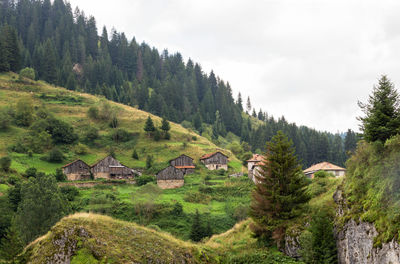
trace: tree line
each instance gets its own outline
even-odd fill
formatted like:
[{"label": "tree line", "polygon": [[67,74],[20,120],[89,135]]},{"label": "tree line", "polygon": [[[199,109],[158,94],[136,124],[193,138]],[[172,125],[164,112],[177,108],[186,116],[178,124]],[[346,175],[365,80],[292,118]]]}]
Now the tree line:
[{"label": "tree line", "polygon": [[[257,113],[248,97],[244,108],[241,93],[235,100],[229,83],[222,80],[213,71],[205,74],[200,64],[194,62],[190,59],[185,63],[180,53],[170,54],[165,50],[161,52],[145,43],[139,43],[133,38],[129,41],[126,35],[113,29],[109,32],[105,26],[99,35],[95,18],[87,15],[77,7],[74,11],[70,4],[61,0],[49,1],[20,0],[18,1],[4,0],[0,7],[0,71],[18,71],[22,68],[29,67],[34,68],[36,79],[42,79],[52,84],[63,86],[71,90],[76,90],[104,96],[108,99],[129,105],[134,106],[178,123],[185,121],[197,132],[202,133],[209,128],[211,139],[217,142],[220,136],[225,137],[229,132],[239,136],[241,141],[249,143],[253,152],[259,149],[263,150],[265,141],[269,141],[278,130],[282,130],[293,140],[297,154],[305,166],[325,160],[343,165],[347,157],[343,136],[324,133],[286,121],[284,117],[277,120],[261,110]],[[262,125],[257,125],[256,118]]]}]

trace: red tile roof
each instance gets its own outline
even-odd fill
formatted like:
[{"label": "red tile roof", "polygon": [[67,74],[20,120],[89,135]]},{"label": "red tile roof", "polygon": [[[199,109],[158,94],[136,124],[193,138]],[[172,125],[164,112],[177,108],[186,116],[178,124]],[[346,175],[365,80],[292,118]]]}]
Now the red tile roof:
[{"label": "red tile roof", "polygon": [[333,164],[328,162],[320,162],[322,163],[315,164],[303,171],[304,173],[308,173],[315,172],[320,170],[333,171],[345,171],[346,169]]},{"label": "red tile roof", "polygon": [[194,166],[175,166],[175,168],[180,169],[190,169],[188,168],[193,169],[196,167]]},{"label": "red tile roof", "polygon": [[226,157],[228,157],[228,156],[219,151],[217,151],[215,152],[206,154],[201,157],[200,160],[206,159],[211,157],[218,153],[222,154],[223,155]]}]

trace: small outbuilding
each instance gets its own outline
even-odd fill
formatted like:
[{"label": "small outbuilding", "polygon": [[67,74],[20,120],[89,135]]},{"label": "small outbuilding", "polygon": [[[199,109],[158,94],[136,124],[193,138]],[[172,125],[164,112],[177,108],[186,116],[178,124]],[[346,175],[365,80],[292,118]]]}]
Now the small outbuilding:
[{"label": "small outbuilding", "polygon": [[133,178],[134,176],[134,171],[126,166],[122,164],[117,160],[111,156],[107,156],[107,157],[101,160],[96,163],[91,167],[91,171],[95,179],[101,178],[110,179],[122,179]]},{"label": "small outbuilding", "polygon": [[170,165],[180,170],[185,174],[189,174],[194,172],[195,166],[193,160],[194,162],[194,159],[186,155],[182,154],[182,155],[176,158],[169,161]]},{"label": "small outbuilding", "polygon": [[248,169],[248,176],[255,184],[256,180],[256,176],[258,176],[259,178],[261,171],[261,165],[263,165],[265,160],[264,156],[259,154],[253,154],[252,158],[248,160],[247,159]]},{"label": "small outbuilding", "polygon": [[200,159],[201,162],[210,170],[216,170],[221,169],[228,170],[228,156],[219,151],[218,151],[216,152],[215,152],[203,155]]},{"label": "small outbuilding", "polygon": [[337,177],[340,177],[345,175],[346,169],[333,164],[328,162],[320,162],[322,163],[315,164],[303,171],[306,177],[313,179],[315,173],[322,170],[332,174]]},{"label": "small outbuilding", "polygon": [[157,185],[162,189],[172,189],[182,187],[184,184],[184,172],[181,170],[171,165],[166,168],[160,171],[156,174]]},{"label": "small outbuilding", "polygon": [[90,179],[91,175],[90,165],[79,159],[63,166],[62,168],[63,172],[66,176],[69,181],[82,180],[86,180]]}]

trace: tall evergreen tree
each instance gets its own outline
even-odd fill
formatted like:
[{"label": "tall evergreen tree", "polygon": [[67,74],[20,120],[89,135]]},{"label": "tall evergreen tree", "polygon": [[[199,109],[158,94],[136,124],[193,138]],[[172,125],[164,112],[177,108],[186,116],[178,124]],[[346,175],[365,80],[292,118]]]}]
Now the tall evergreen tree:
[{"label": "tall evergreen tree", "polygon": [[190,238],[191,240],[196,242],[200,241],[205,236],[204,232],[205,234],[204,228],[202,224],[198,210],[196,208],[196,212],[193,218],[190,234]]},{"label": "tall evergreen tree", "polygon": [[368,142],[380,141],[384,143],[390,137],[399,133],[400,125],[399,102],[399,96],[393,85],[387,76],[383,75],[379,81],[378,86],[374,86],[373,91],[366,104],[359,102],[359,105],[365,114],[365,116],[357,118],[361,121],[360,127],[363,132],[364,139]]},{"label": "tall evergreen tree", "polygon": [[261,167],[261,175],[256,175],[256,186],[252,194],[252,198],[250,214],[256,224],[251,228],[261,238],[269,240],[274,239],[280,248],[287,226],[288,220],[292,219],[300,215],[306,203],[310,198],[305,189],[307,184],[304,174],[302,172],[301,167],[295,155],[295,151],[292,145],[293,144],[282,131],[278,132],[267,145],[267,151],[264,155],[265,159]]},{"label": "tall evergreen tree", "polygon": [[6,235],[1,241],[0,250],[1,248],[0,255],[5,259],[11,261],[15,260],[15,258],[22,250],[24,245],[20,237],[20,234],[16,226],[14,221],[13,220],[11,225],[7,230]]},{"label": "tall evergreen tree", "polygon": [[155,127],[153,122],[150,116],[148,116],[148,117],[145,124],[144,129],[148,134],[149,137],[155,130]]},{"label": "tall evergreen tree", "polygon": [[246,107],[247,113],[250,113],[252,108],[251,101],[250,103],[250,98],[248,95]]},{"label": "tall evergreen tree", "polygon": [[164,116],[162,120],[161,130],[162,130],[164,134],[164,138],[168,139],[167,138],[169,137],[167,136],[170,129],[171,128],[169,123],[167,119]]},{"label": "tall evergreen tree", "polygon": [[240,91],[238,94],[237,102],[236,102],[241,112],[242,110],[243,112],[243,102],[242,97]]},{"label": "tall evergreen tree", "polygon": [[349,131],[347,131],[344,143],[344,148],[346,153],[351,152],[352,152],[356,149],[357,143],[357,137],[355,133],[350,129],[347,130]]}]

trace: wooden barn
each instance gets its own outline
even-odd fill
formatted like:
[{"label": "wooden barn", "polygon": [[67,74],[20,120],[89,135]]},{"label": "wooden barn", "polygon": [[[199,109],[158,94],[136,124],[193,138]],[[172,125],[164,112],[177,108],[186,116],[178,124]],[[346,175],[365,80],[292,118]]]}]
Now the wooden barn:
[{"label": "wooden barn", "polygon": [[193,158],[190,157],[186,155],[182,154],[182,155],[176,158],[169,161],[170,165],[173,166],[178,169],[182,170],[184,174],[189,174],[194,172],[195,166],[193,162]]},{"label": "wooden barn", "polygon": [[71,181],[80,180],[87,180],[91,178],[91,173],[90,166],[83,161],[79,159],[63,166],[62,168],[63,172],[67,177],[67,179]]},{"label": "wooden barn", "polygon": [[217,170],[221,169],[228,170],[228,156],[219,151],[216,152],[207,154],[206,154],[201,157],[200,160],[209,170]]},{"label": "wooden barn", "polygon": [[117,160],[111,156],[107,156],[107,157],[99,161],[91,167],[91,171],[95,179],[99,178],[112,179],[121,179],[132,178],[134,177],[134,173],[132,169],[122,164]]},{"label": "wooden barn", "polygon": [[184,184],[184,172],[181,170],[171,165],[166,168],[160,171],[156,174],[157,184],[161,189],[172,189],[182,187]]}]

